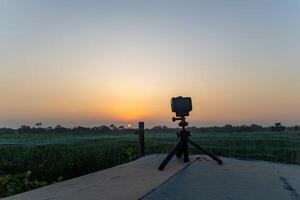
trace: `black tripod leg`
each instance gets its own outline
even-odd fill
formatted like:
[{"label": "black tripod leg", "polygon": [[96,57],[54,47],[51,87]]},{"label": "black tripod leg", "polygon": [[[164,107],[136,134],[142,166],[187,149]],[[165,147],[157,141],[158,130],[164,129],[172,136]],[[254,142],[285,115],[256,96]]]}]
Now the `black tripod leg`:
[{"label": "black tripod leg", "polygon": [[183,153],[183,145],[180,145],[182,146],[178,148],[176,154],[177,157],[181,157]]},{"label": "black tripod leg", "polygon": [[182,148],[182,141],[181,141],[179,142],[178,142],[176,146],[174,148],[168,155],[160,165],[158,169],[161,170],[165,169],[164,168],[175,154],[178,150],[180,148]]},{"label": "black tripod leg", "polygon": [[207,151],[195,143],[189,139],[188,140],[190,143],[191,144],[207,155],[209,156],[216,161],[217,161],[219,165],[222,165],[223,161],[221,160],[217,157],[211,153]]},{"label": "black tripod leg", "polygon": [[184,155],[184,162],[189,162],[188,146],[188,145],[187,141],[184,141],[182,147]]}]

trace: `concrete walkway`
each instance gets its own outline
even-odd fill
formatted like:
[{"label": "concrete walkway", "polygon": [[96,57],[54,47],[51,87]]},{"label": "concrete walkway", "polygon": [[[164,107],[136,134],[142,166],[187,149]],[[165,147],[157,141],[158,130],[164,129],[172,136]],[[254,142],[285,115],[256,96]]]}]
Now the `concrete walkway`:
[{"label": "concrete walkway", "polygon": [[217,200],[221,199],[232,200],[251,200],[249,199],[258,200],[277,200],[294,199],[300,200],[299,194],[300,190],[300,166],[276,164],[262,161],[243,161],[234,159],[222,158],[224,162],[224,166],[219,166],[211,161],[207,161],[197,160],[192,163],[184,170],[180,172],[143,199],[151,200],[168,199],[176,200],[183,199],[191,199]]},{"label": "concrete walkway", "polygon": [[185,164],[179,159],[174,158],[167,166],[164,171],[158,171],[157,167],[164,158],[165,155],[151,155],[133,162],[105,170],[59,183],[21,194],[4,199],[7,200],[67,200],[79,200],[114,199],[118,200],[127,199],[145,199],[149,200],[170,199],[202,199],[206,200],[213,199],[244,200],[242,199],[268,200],[285,199],[300,200],[300,166],[292,165],[277,164],[263,161],[246,161],[229,158],[222,158],[225,164],[221,166],[204,156],[192,156],[190,164]]}]

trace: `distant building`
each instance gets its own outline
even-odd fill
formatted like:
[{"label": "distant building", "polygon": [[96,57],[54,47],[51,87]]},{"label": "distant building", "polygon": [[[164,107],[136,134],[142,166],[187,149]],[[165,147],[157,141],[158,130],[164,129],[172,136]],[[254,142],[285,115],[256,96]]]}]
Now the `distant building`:
[{"label": "distant building", "polygon": [[42,126],[42,122],[37,122],[39,123],[35,123],[35,126],[39,127]]},{"label": "distant building", "polygon": [[271,131],[276,132],[281,132],[286,131],[286,127],[284,126],[279,122],[278,122],[274,124],[276,125],[272,127],[271,126]]}]

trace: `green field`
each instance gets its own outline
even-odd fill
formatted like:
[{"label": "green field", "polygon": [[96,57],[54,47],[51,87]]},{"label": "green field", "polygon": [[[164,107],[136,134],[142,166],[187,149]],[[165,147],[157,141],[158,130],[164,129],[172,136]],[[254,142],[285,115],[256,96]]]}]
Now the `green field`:
[{"label": "green field", "polygon": [[[117,165],[133,160],[137,158],[137,135],[133,134],[79,134],[74,133],[70,134],[12,134],[0,135],[0,197],[8,196],[49,184]],[[296,133],[278,133],[264,132],[258,133],[252,132],[250,133],[194,133],[191,139],[217,155],[247,159],[257,159],[296,164],[300,164],[300,134]],[[169,152],[176,142],[176,137],[175,133],[145,133],[146,154],[161,153],[165,153]],[[191,153],[198,153],[195,149],[191,148]]]}]

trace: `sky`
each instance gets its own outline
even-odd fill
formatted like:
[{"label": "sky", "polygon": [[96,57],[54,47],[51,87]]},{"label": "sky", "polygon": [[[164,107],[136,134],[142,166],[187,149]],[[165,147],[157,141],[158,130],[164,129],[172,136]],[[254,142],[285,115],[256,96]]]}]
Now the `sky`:
[{"label": "sky", "polygon": [[188,120],[193,126],[206,126],[230,124],[253,124],[270,125],[278,121],[288,125],[300,124],[300,58],[300,1],[294,0],[279,1],[263,0],[239,1],[235,0],[179,1],[158,0],[114,1],[72,0],[0,0],[0,127],[17,127],[24,124],[32,125],[37,122],[42,122],[46,126],[62,125],[67,126],[95,126],[105,124],[136,125],[138,121],[144,121],[147,127],[164,124],[171,126],[176,126],[171,120],[170,99],[174,96],[191,96],[193,101],[193,109]]}]

